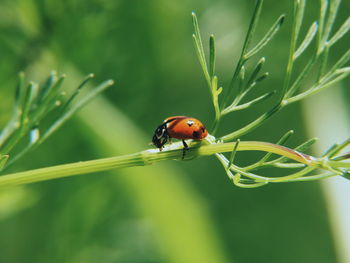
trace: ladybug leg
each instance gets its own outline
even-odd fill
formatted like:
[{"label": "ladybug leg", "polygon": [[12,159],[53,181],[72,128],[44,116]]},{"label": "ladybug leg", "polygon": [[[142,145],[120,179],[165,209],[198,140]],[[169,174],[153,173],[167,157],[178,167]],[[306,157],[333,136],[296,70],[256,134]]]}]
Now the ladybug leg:
[{"label": "ladybug leg", "polygon": [[186,142],[184,141],[186,140],[182,140],[182,142],[184,146],[183,150],[182,159],[184,159],[185,155],[187,150],[189,150],[189,148]]},{"label": "ladybug leg", "polygon": [[164,134],[164,135],[161,142],[161,148],[160,146],[159,150],[162,151],[164,146],[168,140],[169,138],[167,134]]}]

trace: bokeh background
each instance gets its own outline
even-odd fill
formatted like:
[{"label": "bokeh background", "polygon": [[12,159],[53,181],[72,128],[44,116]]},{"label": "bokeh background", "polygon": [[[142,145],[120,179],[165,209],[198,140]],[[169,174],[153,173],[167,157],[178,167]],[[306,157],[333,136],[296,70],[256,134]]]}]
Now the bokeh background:
[{"label": "bokeh background", "polygon": [[[82,262],[239,262],[243,263],[254,262],[349,262],[350,258],[344,251],[344,237],[349,226],[337,220],[348,207],[334,211],[334,207],[345,201],[347,196],[337,199],[331,184],[315,182],[271,185],[255,189],[241,189],[232,185],[221,166],[212,156],[188,162],[166,162],[148,167],[134,168],[56,180],[0,191],[0,263],[43,262],[71,263]],[[52,69],[67,75],[66,87],[76,87],[86,74],[93,72],[97,75],[94,84],[112,78],[117,83],[83,110],[39,148],[27,155],[10,170],[16,171],[135,152],[148,148],[154,128],[166,117],[173,115],[189,115],[199,118],[210,128],[213,118],[208,91],[194,49],[191,36],[192,31],[191,12],[196,10],[204,39],[212,32],[216,36],[218,53],[217,64],[220,83],[225,87],[229,81],[240,51],[255,1],[251,0],[188,1],[62,0],[1,0],[0,5],[0,124],[4,124],[9,117],[18,71],[25,71],[30,79],[42,82]],[[256,130],[240,139],[248,140],[275,141],[290,128],[297,133],[288,145],[294,146],[311,137],[330,138],[335,139],[326,145],[319,144],[319,150],[325,150],[331,143],[343,141],[349,134],[349,103],[340,103],[348,98],[350,81],[346,79],[341,86],[333,88],[319,108],[321,96],[289,107]],[[267,0],[264,4],[256,41],[283,12],[287,18],[282,30],[262,53],[267,60],[265,69],[271,73],[261,89],[278,89],[281,85],[287,58],[292,1],[277,1]],[[235,114],[227,118],[221,128],[221,134],[241,127],[272,105],[270,101],[249,111]],[[318,16],[318,1],[307,2],[304,32]],[[332,53],[331,62],[336,60],[350,45],[347,35]],[[335,28],[347,18],[350,4],[347,0],[342,5]],[[254,153],[237,155],[240,162],[246,162],[260,156]],[[346,181],[340,179],[340,185],[346,185]],[[329,110],[337,105],[336,111]]]}]

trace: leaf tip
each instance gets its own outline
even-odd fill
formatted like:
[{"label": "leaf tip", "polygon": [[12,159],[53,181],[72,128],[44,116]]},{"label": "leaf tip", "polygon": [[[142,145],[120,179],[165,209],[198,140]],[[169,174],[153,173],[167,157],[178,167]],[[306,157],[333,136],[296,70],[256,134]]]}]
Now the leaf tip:
[{"label": "leaf tip", "polygon": [[111,86],[115,84],[115,81],[113,80],[108,80],[107,83],[108,86]]},{"label": "leaf tip", "polygon": [[286,17],[285,14],[282,14],[279,21],[279,25],[281,26],[284,22]]}]

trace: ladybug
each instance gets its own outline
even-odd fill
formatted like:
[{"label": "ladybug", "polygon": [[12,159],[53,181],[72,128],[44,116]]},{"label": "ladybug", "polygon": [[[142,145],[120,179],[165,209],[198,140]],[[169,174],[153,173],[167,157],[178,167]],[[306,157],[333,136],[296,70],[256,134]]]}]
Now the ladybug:
[{"label": "ladybug", "polygon": [[186,139],[201,140],[205,138],[208,134],[208,132],[203,124],[197,119],[191,117],[183,116],[174,116],[166,118],[162,124],[158,126],[154,133],[152,140],[153,144],[161,151],[166,142],[172,138],[174,138],[182,140],[184,146],[183,157],[184,159],[185,151],[189,149],[188,145],[185,141]]}]

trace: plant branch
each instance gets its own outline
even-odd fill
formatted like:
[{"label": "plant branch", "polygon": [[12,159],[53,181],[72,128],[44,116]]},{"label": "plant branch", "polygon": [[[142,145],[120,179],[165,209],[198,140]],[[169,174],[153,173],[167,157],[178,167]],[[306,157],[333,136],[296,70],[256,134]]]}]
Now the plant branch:
[{"label": "plant branch", "polygon": [[[151,149],[132,154],[108,158],[73,163],[32,170],[0,176],[0,187],[24,184],[83,174],[105,171],[110,169],[149,165],[160,161],[177,159],[181,160],[183,151],[181,141],[165,147],[163,151],[156,149]],[[186,154],[186,161],[198,157],[211,155],[219,153],[235,151],[260,151],[274,153],[288,158],[313,168],[325,168],[329,165],[334,167],[347,169],[350,168],[350,163],[346,162],[329,161],[325,166],[325,159],[318,159],[314,157],[280,145],[265,142],[245,141],[238,144],[234,142],[230,143],[219,143],[207,145],[201,145],[197,142],[193,142],[190,148]],[[289,180],[298,176],[286,177]]]}]

